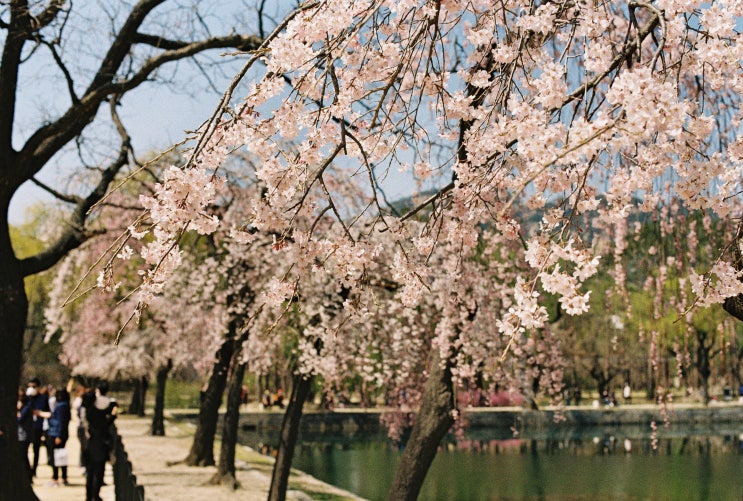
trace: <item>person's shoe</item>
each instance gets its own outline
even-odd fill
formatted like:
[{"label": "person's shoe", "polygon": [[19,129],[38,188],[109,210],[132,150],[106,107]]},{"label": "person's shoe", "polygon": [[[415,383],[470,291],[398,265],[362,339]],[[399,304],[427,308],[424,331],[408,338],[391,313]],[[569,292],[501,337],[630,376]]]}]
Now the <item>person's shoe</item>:
[{"label": "person's shoe", "polygon": [[62,482],[64,486],[69,486],[70,484],[67,479],[63,479]]},{"label": "person's shoe", "polygon": [[57,481],[55,480],[50,480],[46,485],[46,487],[56,487],[59,485]]}]

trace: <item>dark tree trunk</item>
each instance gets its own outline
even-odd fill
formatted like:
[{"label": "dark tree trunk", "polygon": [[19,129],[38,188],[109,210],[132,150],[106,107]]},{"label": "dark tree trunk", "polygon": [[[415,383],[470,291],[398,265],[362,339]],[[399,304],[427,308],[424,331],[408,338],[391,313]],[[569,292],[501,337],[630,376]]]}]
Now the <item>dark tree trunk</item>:
[{"label": "dark tree trunk", "polygon": [[128,414],[138,415],[140,409],[141,395],[141,380],[138,378],[131,378],[132,391],[131,396],[130,403],[127,409]]},{"label": "dark tree trunk", "polygon": [[164,421],[164,402],[167,377],[173,366],[172,359],[168,359],[167,363],[159,368],[156,375],[156,393],[154,411],[151,432],[153,436],[165,436]]},{"label": "dark tree trunk", "polygon": [[303,406],[311,390],[313,381],[312,377],[306,378],[299,376],[294,376],[292,390],[282,424],[276,460],[273,469],[268,501],[285,501],[289,476],[303,411]]},{"label": "dark tree trunk", "polygon": [[235,450],[236,446],[239,420],[239,411],[241,403],[241,391],[246,365],[240,361],[242,350],[238,349],[233,356],[232,367],[228,384],[227,399],[227,407],[223,422],[222,439],[217,470],[210,483],[229,486],[235,490],[240,486],[236,478],[235,461]]},{"label": "dark tree trunk", "polygon": [[420,408],[411,434],[397,468],[395,477],[387,497],[388,501],[415,501],[418,497],[423,482],[441,441],[453,424],[454,398],[451,371],[449,366],[442,367],[438,353],[434,350],[429,363],[429,377],[425,387]]},{"label": "dark tree trunk", "polygon": [[609,366],[604,368],[601,361],[598,357],[594,357],[593,364],[589,371],[591,376],[596,381],[597,390],[600,398],[609,394],[609,388],[612,380],[620,373],[619,369]]},{"label": "dark tree trunk", "polygon": [[714,340],[708,340],[709,336],[707,332],[702,330],[696,329],[697,346],[696,349],[696,359],[695,361],[698,373],[702,381],[702,387],[704,394],[704,404],[708,405],[711,399],[709,393],[709,381],[711,374],[711,366],[710,362],[713,357],[712,351],[714,347]]},{"label": "dark tree trunk", "polygon": [[[16,403],[21,371],[23,339],[28,309],[28,303],[21,274],[10,243],[7,222],[7,212],[0,217],[0,347],[0,423],[0,499],[25,501],[38,499],[32,491],[29,473],[24,471],[17,442]],[[0,202],[3,208],[7,208],[7,199]]]},{"label": "dark tree trunk", "polygon": [[218,418],[219,409],[226,384],[229,366],[234,350],[234,339],[227,339],[223,343],[217,353],[216,358],[205,395],[201,404],[194,438],[191,449],[184,463],[192,466],[213,466],[215,462],[213,448]]},{"label": "dark tree trunk", "polygon": [[145,416],[145,407],[146,393],[149,381],[147,376],[142,376],[141,378],[133,379],[133,386],[131,402],[128,409],[128,413],[143,417]]}]

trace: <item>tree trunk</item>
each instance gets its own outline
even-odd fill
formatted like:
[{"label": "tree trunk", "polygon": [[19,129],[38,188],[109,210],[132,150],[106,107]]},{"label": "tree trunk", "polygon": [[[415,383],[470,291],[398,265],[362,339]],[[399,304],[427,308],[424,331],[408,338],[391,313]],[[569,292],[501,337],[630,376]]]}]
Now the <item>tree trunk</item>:
[{"label": "tree trunk", "polygon": [[442,367],[438,353],[434,349],[429,364],[429,377],[424,390],[420,408],[411,434],[397,468],[395,477],[387,497],[388,501],[413,501],[417,499],[427,472],[435,456],[440,442],[454,423],[454,395],[450,366]]},{"label": "tree trunk", "polygon": [[[7,222],[7,212],[0,217],[0,347],[0,423],[0,499],[25,501],[38,499],[32,491],[29,474],[24,469],[20,458],[17,437],[16,402],[18,397],[17,392],[19,388],[23,341],[28,309],[28,303],[21,274],[10,243]],[[7,200],[1,205],[7,209]]]},{"label": "tree trunk", "polygon": [[151,430],[153,436],[165,436],[164,421],[164,401],[167,377],[173,366],[172,359],[168,359],[167,363],[159,368],[156,375],[156,393],[154,411]]},{"label": "tree trunk", "polygon": [[146,392],[148,387],[149,381],[147,376],[143,376],[138,379],[133,379],[133,387],[131,403],[128,409],[128,414],[134,414],[140,417],[145,417],[145,410]]},{"label": "tree trunk", "polygon": [[286,500],[286,494],[293,456],[296,445],[304,405],[312,387],[313,377],[306,378],[295,375],[291,394],[283,420],[276,460],[273,469],[268,501],[282,501]]},{"label": "tree trunk", "polygon": [[233,356],[232,367],[228,385],[227,400],[227,407],[224,418],[222,434],[222,439],[218,467],[216,472],[210,483],[226,485],[234,489],[239,487],[236,477],[235,462],[235,450],[236,446],[239,420],[239,411],[241,403],[241,391],[246,365],[240,361],[241,349],[237,348]]},{"label": "tree trunk", "polygon": [[217,424],[219,408],[226,384],[230,361],[234,350],[234,339],[226,339],[222,344],[216,355],[216,360],[214,364],[204,399],[201,403],[194,439],[189,453],[184,462],[191,466],[213,466],[215,463],[213,447]]},{"label": "tree trunk", "polygon": [[127,414],[137,415],[139,411],[139,404],[141,400],[141,392],[140,379],[136,378],[132,378],[131,380],[132,388],[132,392],[131,396],[130,403],[127,409]]},{"label": "tree trunk", "polygon": [[709,393],[709,381],[711,374],[711,366],[710,362],[712,357],[711,352],[714,346],[713,340],[708,340],[709,336],[707,332],[697,329],[696,332],[697,343],[696,352],[696,365],[698,373],[702,381],[702,385],[704,396],[704,406],[708,405],[711,399]]}]

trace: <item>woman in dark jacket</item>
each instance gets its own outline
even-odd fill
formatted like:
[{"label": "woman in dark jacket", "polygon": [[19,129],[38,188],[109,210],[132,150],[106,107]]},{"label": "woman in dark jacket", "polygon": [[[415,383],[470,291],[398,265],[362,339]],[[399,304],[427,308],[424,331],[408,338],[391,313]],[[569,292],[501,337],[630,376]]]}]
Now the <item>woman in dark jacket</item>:
[{"label": "woman in dark jacket", "polygon": [[39,414],[43,417],[48,417],[49,428],[47,432],[47,443],[50,461],[53,469],[53,476],[52,483],[57,484],[59,480],[59,471],[61,468],[62,478],[62,484],[69,485],[67,478],[67,464],[57,465],[54,460],[56,449],[64,449],[69,436],[68,428],[71,418],[71,413],[69,399],[69,394],[66,389],[61,389],[56,392],[56,402],[53,410],[49,413]]}]

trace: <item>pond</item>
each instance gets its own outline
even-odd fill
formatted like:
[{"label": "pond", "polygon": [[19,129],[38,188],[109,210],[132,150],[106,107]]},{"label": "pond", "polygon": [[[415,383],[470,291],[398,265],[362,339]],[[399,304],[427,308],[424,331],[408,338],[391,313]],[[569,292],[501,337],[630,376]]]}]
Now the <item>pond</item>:
[{"label": "pond", "polygon": [[[657,441],[652,438],[649,428],[634,426],[599,428],[572,428],[565,426],[534,434],[515,436],[508,430],[473,430],[445,440],[427,476],[420,498],[427,501],[528,500],[563,501],[592,500],[740,500],[743,492],[743,426],[722,425],[713,431],[675,424],[669,429],[659,429]],[[294,467],[370,500],[384,500],[402,450],[381,434],[359,433],[342,435],[304,433],[296,450]],[[274,442],[274,437],[244,431],[240,442],[256,447]]]}]

